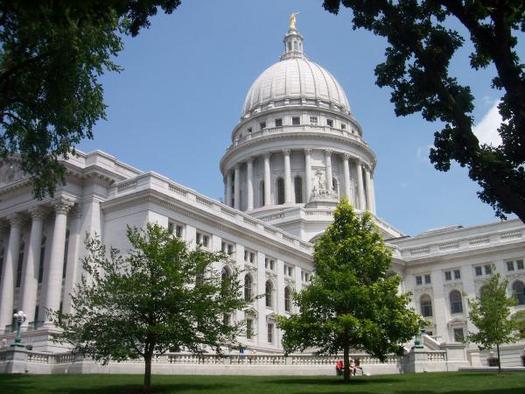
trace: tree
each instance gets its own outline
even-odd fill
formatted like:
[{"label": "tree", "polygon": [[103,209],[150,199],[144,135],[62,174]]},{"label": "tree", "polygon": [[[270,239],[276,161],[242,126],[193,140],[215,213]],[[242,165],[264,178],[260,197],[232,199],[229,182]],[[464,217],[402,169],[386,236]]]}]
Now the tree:
[{"label": "tree", "polygon": [[513,297],[507,297],[506,291],[508,284],[508,280],[501,280],[499,274],[495,274],[487,280],[483,286],[479,297],[469,301],[470,309],[469,318],[476,327],[478,332],[468,332],[467,341],[473,342],[479,344],[481,349],[492,349],[495,345],[497,349],[498,371],[501,372],[500,353],[500,344],[517,341],[518,337],[516,334],[518,327],[515,317],[511,317],[511,307],[517,304]]},{"label": "tree", "polygon": [[74,146],[84,138],[93,138],[93,126],[100,119],[105,119],[105,106],[103,102],[103,89],[98,79],[103,72],[121,70],[112,60],[122,49],[122,34],[137,35],[142,28],[149,26],[149,17],[156,14],[159,7],[169,14],[180,4],[180,0],[87,0],[79,1],[57,0],[44,0],[35,2],[7,0],[0,2],[0,158],[17,157],[20,168],[32,177],[35,196],[42,198],[46,193],[53,194],[57,183],[64,180],[65,166],[59,161],[74,152]]},{"label": "tree", "polygon": [[[435,133],[434,147],[430,153],[430,160],[438,171],[449,171],[452,160],[468,168],[470,178],[478,183],[482,189],[477,193],[481,200],[493,207],[497,216],[503,218],[511,211],[525,221],[525,84],[524,67],[516,50],[518,35],[525,30],[525,1],[425,0],[421,1],[407,0],[324,0],[324,8],[336,14],[342,5],[353,10],[353,28],[363,28],[387,39],[386,60],[375,68],[378,86],[392,88],[391,98],[397,116],[404,116],[418,112],[429,122],[441,121],[445,126]],[[475,70],[489,67],[496,72],[491,82],[493,87],[502,91],[503,96],[498,108],[504,122],[498,130],[503,143],[499,146],[481,144],[473,132],[473,119],[474,99],[470,87],[461,85],[448,69],[452,58],[463,45],[466,39],[456,27],[458,22],[466,31],[474,48],[470,56],[471,67]]]},{"label": "tree", "polygon": [[333,223],[328,227],[315,244],[314,259],[315,273],[309,286],[294,296],[294,300],[300,311],[296,314],[292,314],[289,318],[279,317],[278,325],[284,330],[283,345],[286,352],[311,348],[319,349],[320,353],[334,354],[342,350],[344,354],[344,379],[346,383],[350,380],[349,362],[350,349],[363,350],[382,360],[391,352],[398,353],[403,350],[400,344],[409,340],[418,333],[422,324],[421,318],[414,311],[407,309],[410,294],[398,294],[400,277],[390,271],[392,260],[390,251],[386,248],[380,235],[375,228],[370,214],[366,213],[360,217],[356,216],[346,199],[343,199],[335,210]]},{"label": "tree", "polygon": [[234,340],[240,329],[240,324],[233,323],[229,317],[235,310],[242,309],[245,303],[241,296],[241,286],[235,271],[230,275],[223,275],[212,267],[228,257],[222,253],[209,252],[201,249],[189,250],[187,245],[161,226],[148,224],[145,230],[128,227],[127,236],[132,247],[129,253],[123,257],[118,250],[112,248],[108,251],[99,239],[88,239],[87,244],[88,254],[83,263],[85,274],[71,296],[73,311],[67,314],[54,311],[54,321],[63,331],[56,340],[74,345],[76,351],[104,362],[143,358],[145,363],[144,388],[149,391],[151,383],[151,361],[154,354],[162,354],[171,349],[187,349],[196,353],[211,349],[220,353],[222,345]]}]

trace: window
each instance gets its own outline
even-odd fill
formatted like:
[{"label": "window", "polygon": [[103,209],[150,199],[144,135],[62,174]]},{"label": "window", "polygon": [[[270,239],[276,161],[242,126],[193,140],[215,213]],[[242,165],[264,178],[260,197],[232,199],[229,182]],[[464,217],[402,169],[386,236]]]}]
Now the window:
[{"label": "window", "polygon": [[416,277],[416,285],[422,285],[422,276],[418,275]]},{"label": "window", "polygon": [[265,268],[268,270],[273,271],[275,268],[275,260],[271,258],[267,257],[265,259]]},{"label": "window", "polygon": [[16,276],[16,288],[18,288],[21,286],[22,274],[23,267],[24,255],[25,244],[23,241],[20,245],[18,258]]},{"label": "window", "polygon": [[346,130],[346,124],[342,123],[341,124],[341,128],[342,130]]},{"label": "window", "polygon": [[524,261],[520,259],[516,261],[516,265],[518,270],[523,270],[524,268]]},{"label": "window", "polygon": [[276,186],[277,190],[277,204],[284,204],[285,200],[284,180],[283,178],[279,177],[277,180]]},{"label": "window", "polygon": [[457,342],[463,342],[464,340],[464,332],[463,328],[454,328],[453,331],[454,337],[454,341]]},{"label": "window", "polygon": [[252,292],[253,280],[250,274],[246,274],[244,280],[244,298],[246,302],[250,302],[252,299]]},{"label": "window", "polygon": [[458,269],[457,269],[453,271],[454,273],[454,279],[461,279],[461,271]]},{"label": "window", "polygon": [[281,127],[283,124],[282,118],[277,118],[279,119],[275,119],[275,127]]},{"label": "window", "polygon": [[66,277],[67,265],[68,257],[69,241],[70,237],[70,233],[69,228],[66,232],[65,243],[64,249],[63,268],[62,277],[63,279]]},{"label": "window", "polygon": [[273,299],[272,300],[273,292],[273,287],[272,282],[268,280],[265,284],[265,299],[266,307],[267,307],[271,308],[273,304],[272,305]]},{"label": "window", "polygon": [[260,130],[264,130],[266,127],[266,122],[262,121],[264,122],[260,122]]},{"label": "window", "polygon": [[452,280],[452,272],[450,271],[445,271],[445,280],[448,281]]},{"label": "window", "polygon": [[326,122],[327,122],[327,126],[332,127],[334,126],[334,121],[331,119],[327,119]]},{"label": "window", "polygon": [[516,299],[518,305],[525,305],[525,288],[524,283],[518,280],[514,282],[512,286],[513,294]]},{"label": "window", "polygon": [[231,256],[232,255],[233,255],[235,250],[234,245],[233,243],[226,241],[222,241],[221,246],[221,251]]},{"label": "window", "polygon": [[267,326],[267,338],[269,343],[273,343],[273,336],[274,324],[272,323],[268,323]]},{"label": "window", "polygon": [[253,337],[253,326],[254,326],[252,318],[248,318],[247,320],[246,318],[246,338],[248,339],[252,339]]},{"label": "window", "polygon": [[310,123],[313,124],[317,124],[318,122],[318,117],[316,116],[310,116]]},{"label": "window", "polygon": [[248,250],[245,249],[244,254],[244,261],[253,264],[255,261],[255,252]]},{"label": "window", "polygon": [[300,125],[300,117],[292,117],[292,125]]},{"label": "window", "polygon": [[339,195],[339,183],[335,177],[333,177],[332,180],[332,190],[337,194],[335,195]]},{"label": "window", "polygon": [[206,248],[208,248],[210,244],[210,236],[201,232],[197,231],[196,234],[196,241],[197,245]]},{"label": "window", "polygon": [[431,282],[431,275],[429,274],[425,274],[424,276],[425,284],[430,284]]},{"label": "window", "polygon": [[46,247],[46,239],[45,235],[42,239],[40,249],[39,265],[38,278],[38,283],[41,284],[43,280],[44,268],[45,259]]},{"label": "window", "polygon": [[429,295],[423,294],[420,299],[420,303],[421,313],[423,317],[432,317],[432,304],[431,299]]},{"label": "window", "polygon": [[297,203],[303,203],[303,192],[302,179],[299,175],[294,178],[294,182],[295,202]]},{"label": "window", "polygon": [[223,284],[226,284],[229,279],[230,277],[231,279],[231,271],[229,267],[228,266],[224,266],[222,269],[221,274],[221,280]]},{"label": "window", "polygon": [[284,267],[284,275],[290,277],[292,277],[293,273],[293,267],[287,264],[285,264]]},{"label": "window", "polygon": [[168,230],[178,238],[182,238],[183,236],[183,225],[177,223],[171,222],[169,222],[168,225]]},{"label": "window", "polygon": [[506,262],[507,268],[507,270],[510,271],[514,271],[514,262],[512,261],[508,261]]},{"label": "window", "polygon": [[460,291],[456,290],[454,290],[450,292],[449,297],[450,303],[451,313],[462,313],[463,311],[462,298]]},{"label": "window", "polygon": [[485,275],[491,275],[492,273],[492,266],[490,265],[485,265],[484,267]]},{"label": "window", "polygon": [[303,282],[309,282],[311,279],[311,274],[307,272],[303,271],[301,271],[301,278]]},{"label": "window", "polygon": [[252,133],[252,127],[248,127],[247,130],[248,133]]},{"label": "window", "polygon": [[477,276],[481,276],[482,274],[482,267],[480,266],[476,266],[475,269],[475,275]]},{"label": "window", "polygon": [[284,290],[284,308],[286,312],[290,312],[291,310],[291,291],[289,287],[287,285]]}]

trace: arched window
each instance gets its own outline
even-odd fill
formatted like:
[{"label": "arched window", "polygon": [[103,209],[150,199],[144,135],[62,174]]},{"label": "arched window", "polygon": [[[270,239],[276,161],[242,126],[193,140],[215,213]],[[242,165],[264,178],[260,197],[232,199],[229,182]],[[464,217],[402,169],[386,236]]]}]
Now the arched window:
[{"label": "arched window", "polygon": [[271,308],[272,306],[272,299],[273,287],[272,282],[268,280],[265,285],[265,296],[266,306]]},{"label": "arched window", "polygon": [[20,245],[18,259],[16,277],[16,286],[18,289],[21,285],[23,267],[25,243],[23,241]]},{"label": "arched window", "polygon": [[46,249],[46,240],[47,240],[45,236],[43,236],[40,247],[39,269],[38,276],[38,283],[41,284],[43,280],[44,270],[45,257]]},{"label": "arched window", "polygon": [[432,302],[430,296],[426,294],[425,294],[421,296],[420,301],[421,315],[424,317],[432,317],[433,313],[432,312]]},{"label": "arched window", "polygon": [[285,200],[284,180],[282,177],[278,178],[276,183],[277,189],[277,204],[284,204]]},{"label": "arched window", "polygon": [[252,278],[250,274],[246,274],[244,280],[244,297],[245,301],[250,302],[252,298],[252,288],[253,282]]},{"label": "arched window", "polygon": [[303,203],[303,190],[302,179],[300,176],[296,176],[294,179],[295,203]]},{"label": "arched window", "polygon": [[284,305],[285,311],[290,312],[291,310],[291,291],[289,287],[287,285],[284,290]]},{"label": "arched window", "polygon": [[525,305],[525,288],[524,283],[518,280],[514,282],[512,286],[513,294],[516,299],[518,305]]},{"label": "arched window", "polygon": [[339,183],[335,177],[333,177],[332,180],[332,188],[334,192],[335,192],[338,197],[339,193]]},{"label": "arched window", "polygon": [[264,180],[262,180],[259,185],[260,201],[261,202],[260,205],[261,207],[265,205],[265,187]]},{"label": "arched window", "polygon": [[231,271],[229,267],[228,266],[224,266],[222,269],[221,274],[221,284],[224,290],[225,289],[226,289],[229,283],[229,282],[231,275]]},{"label": "arched window", "polygon": [[463,311],[462,298],[460,291],[456,290],[454,290],[450,292],[449,297],[450,303],[451,313],[462,313]]}]

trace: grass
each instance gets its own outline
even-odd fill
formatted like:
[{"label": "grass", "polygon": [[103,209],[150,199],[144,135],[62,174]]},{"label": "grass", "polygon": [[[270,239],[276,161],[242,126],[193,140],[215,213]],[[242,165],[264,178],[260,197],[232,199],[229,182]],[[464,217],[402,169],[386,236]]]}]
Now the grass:
[{"label": "grass", "polygon": [[[389,375],[353,378],[349,385],[345,385],[339,377],[298,377],[266,376],[262,377],[246,376],[177,376],[155,375],[152,380],[154,393],[166,394],[171,393],[224,393],[228,394],[243,393],[293,393],[297,394],[320,393],[344,393],[367,394],[385,393],[398,394],[423,394],[444,393],[459,394],[463,393],[508,394],[523,394],[525,390],[525,373],[429,373],[398,375]],[[0,375],[0,392],[8,394],[74,394],[124,394],[141,392],[142,376],[136,375]]]}]

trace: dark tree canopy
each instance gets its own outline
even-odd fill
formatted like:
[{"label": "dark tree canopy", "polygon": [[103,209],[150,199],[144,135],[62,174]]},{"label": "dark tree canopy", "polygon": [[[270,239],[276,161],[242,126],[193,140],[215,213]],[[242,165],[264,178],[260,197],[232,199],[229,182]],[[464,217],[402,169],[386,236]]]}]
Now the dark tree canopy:
[{"label": "dark tree canopy", "polygon": [[356,215],[347,201],[343,200],[338,206],[334,215],[334,222],[328,227],[315,244],[314,261],[315,272],[311,284],[293,297],[300,311],[287,318],[279,317],[279,326],[284,330],[283,339],[283,346],[287,352],[309,348],[317,349],[321,353],[333,354],[343,350],[344,356],[344,380],[349,381],[349,350],[363,350],[383,360],[390,352],[399,353],[402,349],[402,344],[409,340],[419,331],[422,321],[416,313],[408,308],[409,294],[399,294],[400,276],[391,273],[392,258],[373,222],[370,214],[366,213],[361,217]]},{"label": "dark tree canopy", "polygon": [[229,317],[237,310],[242,309],[245,305],[237,272],[232,269],[229,275],[222,275],[217,268],[228,261],[228,257],[222,252],[209,252],[199,248],[193,250],[163,227],[149,224],[144,230],[129,228],[127,234],[132,248],[127,255],[123,255],[116,249],[108,249],[97,239],[88,240],[87,247],[90,254],[82,261],[85,273],[72,295],[73,312],[64,314],[54,310],[54,321],[64,331],[57,336],[58,341],[70,343],[81,353],[105,362],[141,358],[145,361],[145,388],[149,389],[151,381],[151,362],[153,355],[159,355],[171,349],[184,349],[197,353],[209,350],[220,352],[221,346],[233,343],[242,326]]},{"label": "dark tree canopy", "polygon": [[103,100],[103,89],[98,79],[103,72],[120,70],[113,60],[122,49],[121,34],[137,35],[141,29],[150,26],[149,18],[157,13],[158,8],[169,14],[180,4],[180,0],[84,0],[80,1],[60,0],[25,1],[8,0],[0,2],[0,160],[10,156],[18,157],[21,168],[33,178],[34,191],[37,198],[54,192],[57,183],[64,180],[65,169],[58,160],[74,152],[74,146],[83,139],[93,137],[93,127],[98,120],[105,118],[105,106]]},{"label": "dark tree canopy", "polygon": [[[350,8],[353,12],[353,28],[364,28],[387,39],[386,60],[375,68],[378,86],[392,88],[391,100],[399,117],[418,112],[429,122],[442,121],[445,127],[435,133],[434,147],[430,153],[430,159],[437,170],[448,171],[453,160],[468,169],[470,178],[480,184],[481,190],[478,194],[481,200],[491,205],[499,217],[504,218],[509,213],[515,213],[525,222],[525,80],[524,67],[516,50],[518,38],[525,30],[525,2],[516,0],[488,1],[460,0],[324,0],[324,8],[336,14],[341,6]],[[456,77],[450,74],[449,66],[452,58],[463,45],[466,39],[470,39],[475,49],[470,56],[471,67],[475,70],[493,65],[495,72],[491,85],[502,93],[499,111],[504,122],[498,130],[502,140],[501,146],[481,145],[473,131],[473,120],[474,98],[470,88],[459,83]],[[458,30],[451,27],[458,20],[467,31],[469,36],[464,38]]]}]

